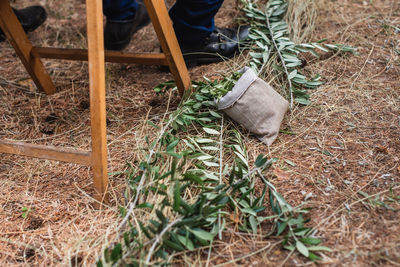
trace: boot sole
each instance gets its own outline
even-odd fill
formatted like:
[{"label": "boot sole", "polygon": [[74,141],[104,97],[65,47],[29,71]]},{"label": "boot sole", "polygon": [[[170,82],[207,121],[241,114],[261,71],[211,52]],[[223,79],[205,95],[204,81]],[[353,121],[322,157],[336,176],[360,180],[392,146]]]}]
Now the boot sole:
[{"label": "boot sole", "polygon": [[216,63],[224,61],[224,58],[221,56],[215,55],[217,56],[212,56],[194,57],[184,57],[185,62],[188,68],[193,67],[195,67],[201,65]]}]

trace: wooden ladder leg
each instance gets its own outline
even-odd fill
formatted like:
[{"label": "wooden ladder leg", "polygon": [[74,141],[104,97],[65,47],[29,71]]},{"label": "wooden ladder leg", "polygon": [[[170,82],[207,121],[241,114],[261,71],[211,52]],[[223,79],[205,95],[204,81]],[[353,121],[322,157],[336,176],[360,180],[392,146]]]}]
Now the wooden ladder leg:
[{"label": "wooden ladder leg", "polygon": [[39,57],[34,57],[31,53],[32,49],[32,45],[28,39],[20,23],[14,13],[9,3],[9,0],[0,0],[0,26],[9,41],[14,48],[16,52],[38,89],[43,91],[47,94],[52,94],[56,91],[53,83],[49,75],[45,69]]},{"label": "wooden ladder leg", "polygon": [[107,162],[106,118],[106,105],[105,82],[104,44],[103,37],[103,24],[102,1],[98,0],[86,0],[87,26],[88,48],[89,79],[90,93],[91,128],[92,142],[92,165],[95,193],[94,198],[101,202],[108,202],[108,195],[107,191],[108,187]]},{"label": "wooden ladder leg", "polygon": [[145,4],[158,38],[164,54],[165,54],[170,70],[173,75],[179,90],[180,94],[183,95],[184,91],[189,88],[190,84],[190,79],[188,71],[182,55],[181,50],[176,37],[175,33],[173,29],[172,23],[167,10],[165,4],[164,0],[144,0]]}]

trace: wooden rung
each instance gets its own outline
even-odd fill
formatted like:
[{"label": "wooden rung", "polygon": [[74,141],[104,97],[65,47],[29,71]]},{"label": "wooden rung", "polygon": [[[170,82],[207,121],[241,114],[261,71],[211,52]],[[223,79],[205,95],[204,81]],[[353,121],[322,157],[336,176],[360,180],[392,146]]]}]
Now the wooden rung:
[{"label": "wooden rung", "polygon": [[[125,53],[117,51],[105,51],[105,62],[122,63],[136,64],[151,65],[168,65],[165,55],[162,53]],[[88,51],[85,49],[65,49],[45,47],[33,47],[31,53],[33,57],[42,58],[72,60],[87,61],[88,59]]]},{"label": "wooden rung", "polygon": [[4,153],[20,155],[45,159],[61,161],[79,164],[91,166],[91,152],[81,150],[64,148],[46,145],[39,145],[26,143],[22,142],[12,141],[0,140],[0,153]]}]

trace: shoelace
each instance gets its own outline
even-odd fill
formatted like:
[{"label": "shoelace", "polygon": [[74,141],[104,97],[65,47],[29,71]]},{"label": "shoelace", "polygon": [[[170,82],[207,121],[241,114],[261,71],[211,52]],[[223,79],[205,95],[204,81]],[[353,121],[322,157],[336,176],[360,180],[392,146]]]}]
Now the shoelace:
[{"label": "shoelace", "polygon": [[[220,43],[225,43],[231,41],[235,41],[228,35],[232,35],[233,33],[234,32],[230,29],[225,29],[215,28],[212,34],[214,34],[217,36],[219,44]],[[206,36],[205,42],[208,43],[211,39],[211,35],[207,37]]]}]

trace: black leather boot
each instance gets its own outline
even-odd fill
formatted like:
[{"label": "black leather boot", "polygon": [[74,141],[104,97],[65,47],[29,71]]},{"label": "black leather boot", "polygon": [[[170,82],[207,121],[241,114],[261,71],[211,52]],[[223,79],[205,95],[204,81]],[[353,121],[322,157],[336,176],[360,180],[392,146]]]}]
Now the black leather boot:
[{"label": "black leather boot", "polygon": [[[47,15],[46,11],[43,7],[39,6],[31,6],[21,9],[16,9],[12,8],[16,16],[20,22],[23,28],[26,33],[34,31],[37,28],[42,24],[43,24],[47,17]],[[5,36],[2,30],[0,28],[0,42],[5,40]]]},{"label": "black leather boot", "polygon": [[216,27],[214,31],[201,43],[197,45],[181,43],[180,44],[181,49],[186,63],[188,67],[192,67],[201,64],[207,64],[222,61],[226,59],[232,58],[238,50],[240,43],[244,41],[248,37],[250,26],[242,26],[236,29],[220,28]]},{"label": "black leather boot", "polygon": [[105,49],[110,50],[115,50],[119,51],[122,50],[128,46],[132,38],[133,34],[150,23],[150,19],[148,15],[146,7],[142,1],[138,1],[138,8],[135,15],[134,19],[124,20],[107,20],[104,32],[104,41]]}]

